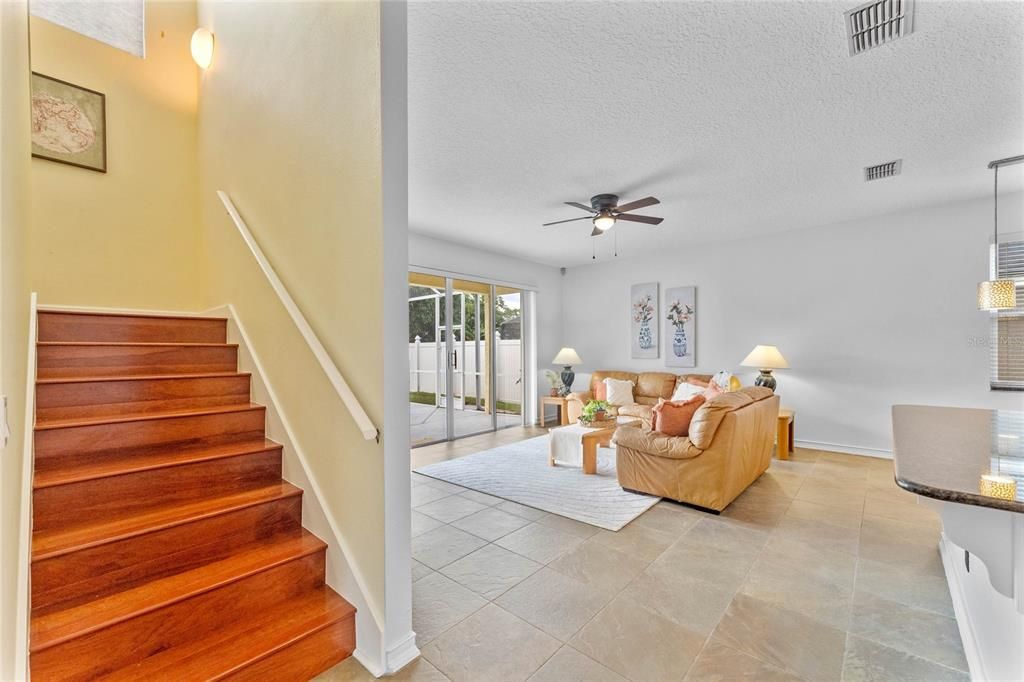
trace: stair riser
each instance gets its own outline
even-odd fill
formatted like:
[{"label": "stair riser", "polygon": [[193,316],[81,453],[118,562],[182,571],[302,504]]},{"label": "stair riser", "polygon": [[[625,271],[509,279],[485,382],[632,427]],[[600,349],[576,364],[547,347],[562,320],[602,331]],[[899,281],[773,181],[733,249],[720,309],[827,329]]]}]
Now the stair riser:
[{"label": "stair riser", "polygon": [[226,320],[207,318],[182,318],[80,314],[50,312],[40,312],[38,319],[38,335],[40,341],[133,342],[143,343],[166,342],[183,343],[222,343],[226,341]]},{"label": "stair riser", "polygon": [[299,534],[301,525],[301,496],[293,496],[114,542],[88,548],[32,563],[32,606],[37,611],[85,597],[96,598],[164,576],[190,569],[228,556],[247,544],[279,534]]},{"label": "stair riser", "polygon": [[268,680],[297,679],[310,679],[339,663],[350,655],[355,649],[355,614],[322,629],[232,674],[215,679],[236,682],[264,682]]},{"label": "stair riser", "polygon": [[147,419],[127,422],[37,430],[35,434],[35,454],[37,460],[70,455],[76,456],[108,450],[165,445],[208,438],[215,439],[231,435],[249,434],[255,437],[264,435],[265,409],[260,407],[241,411],[157,419]]},{"label": "stair riser", "polygon": [[168,379],[137,379],[114,381],[94,381],[52,384],[42,383],[37,385],[36,396],[37,418],[40,422],[88,417],[107,417],[133,413],[152,412],[248,403],[250,398],[250,375],[241,375],[221,377],[199,377]]},{"label": "stair riser", "polygon": [[262,452],[144,471],[49,487],[35,490],[33,501],[33,528],[39,532],[74,523],[86,523],[136,514],[164,504],[189,502],[218,495],[235,493],[275,483],[281,479],[281,456],[278,450]]},{"label": "stair riser", "polygon": [[323,584],[325,553],[321,551],[225,585],[219,588],[33,653],[30,660],[33,678],[46,680],[91,679],[107,674],[184,643],[213,634],[240,618],[297,596],[304,591]]},{"label": "stair riser", "polygon": [[231,345],[213,346],[90,346],[38,345],[38,377],[43,379],[103,376],[124,376],[234,372],[237,367],[237,347]]}]

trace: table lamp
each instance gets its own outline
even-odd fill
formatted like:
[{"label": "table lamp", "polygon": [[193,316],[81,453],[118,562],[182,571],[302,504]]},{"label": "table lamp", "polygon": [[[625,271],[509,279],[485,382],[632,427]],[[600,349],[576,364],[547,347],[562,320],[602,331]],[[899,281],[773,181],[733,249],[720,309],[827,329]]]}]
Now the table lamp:
[{"label": "table lamp", "polygon": [[577,353],[573,348],[563,347],[552,361],[553,365],[562,365],[563,369],[560,374],[560,378],[567,394],[571,390],[575,375],[572,369],[572,365],[577,365],[582,363],[582,361]]},{"label": "table lamp", "polygon": [[772,369],[787,369],[789,365],[776,347],[767,345],[757,345],[742,362],[740,366],[758,368],[761,372],[755,380],[755,385],[766,387],[774,391],[777,384],[776,380],[772,374]]}]

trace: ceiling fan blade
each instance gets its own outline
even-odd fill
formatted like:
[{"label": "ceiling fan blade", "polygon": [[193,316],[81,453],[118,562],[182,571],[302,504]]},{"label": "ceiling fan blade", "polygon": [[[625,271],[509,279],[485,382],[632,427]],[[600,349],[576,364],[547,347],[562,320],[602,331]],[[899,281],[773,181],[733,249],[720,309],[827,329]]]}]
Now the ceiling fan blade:
[{"label": "ceiling fan blade", "polygon": [[642,199],[641,199],[618,206],[613,209],[616,213],[622,213],[641,208],[661,203],[656,197],[647,197]]},{"label": "ceiling fan blade", "polygon": [[565,204],[582,209],[588,212],[594,213],[595,212],[592,207],[583,204],[578,202],[564,202]]},{"label": "ceiling fan blade", "polygon": [[601,230],[595,227],[590,236],[594,237],[595,236],[599,236],[604,234],[604,231]]},{"label": "ceiling fan blade", "polygon": [[658,225],[664,220],[663,218],[639,215],[627,214],[621,214],[616,216],[617,220],[631,221],[653,225]]},{"label": "ceiling fan blade", "polygon": [[581,220],[592,220],[591,215],[582,217],[571,219],[556,221],[543,224],[542,226],[549,226],[554,225]]}]

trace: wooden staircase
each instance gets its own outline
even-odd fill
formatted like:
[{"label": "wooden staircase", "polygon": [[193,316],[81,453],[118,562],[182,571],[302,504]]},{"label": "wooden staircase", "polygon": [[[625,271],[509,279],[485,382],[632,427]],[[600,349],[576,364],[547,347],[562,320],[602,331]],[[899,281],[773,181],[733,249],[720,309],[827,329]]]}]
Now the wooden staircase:
[{"label": "wooden staircase", "polygon": [[33,680],[138,679],[210,680],[215,679],[306,680],[349,656],[355,647],[355,608],[324,584],[326,544],[301,527],[301,490],[281,480],[282,446],[265,438],[265,407],[250,403],[250,375],[237,372],[237,345],[227,344],[225,319],[56,312],[39,312],[31,584],[30,666]]}]

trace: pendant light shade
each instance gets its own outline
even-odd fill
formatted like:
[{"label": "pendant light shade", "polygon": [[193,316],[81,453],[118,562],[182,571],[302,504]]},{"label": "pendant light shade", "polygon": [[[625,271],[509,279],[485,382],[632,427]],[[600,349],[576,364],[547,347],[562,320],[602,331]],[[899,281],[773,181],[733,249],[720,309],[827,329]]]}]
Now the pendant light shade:
[{"label": "pendant light shade", "polygon": [[980,282],[977,289],[978,309],[993,311],[1013,309],[1017,307],[1016,296],[1016,283],[1012,280],[1004,279]]}]

